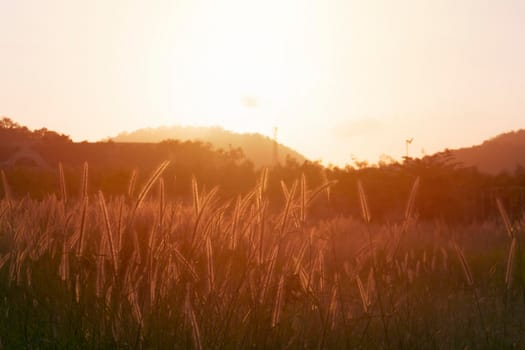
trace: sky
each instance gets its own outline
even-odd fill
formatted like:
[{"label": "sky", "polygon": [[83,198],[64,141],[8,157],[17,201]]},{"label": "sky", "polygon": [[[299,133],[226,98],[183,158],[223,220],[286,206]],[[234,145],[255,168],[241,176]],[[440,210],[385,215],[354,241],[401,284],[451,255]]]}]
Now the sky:
[{"label": "sky", "polygon": [[142,0],[0,0],[0,116],[6,116],[32,129],[45,127],[68,135],[76,141],[94,141],[138,128],[175,125],[217,125],[237,132],[256,132],[272,136],[274,127],[278,127],[278,140],[313,160],[342,165],[355,159],[376,162],[383,154],[398,159],[405,155],[405,139],[413,138],[408,155],[416,157],[450,148],[470,146],[507,131],[525,128],[525,1],[511,0],[372,0],[364,1],[342,0],[209,0]]}]

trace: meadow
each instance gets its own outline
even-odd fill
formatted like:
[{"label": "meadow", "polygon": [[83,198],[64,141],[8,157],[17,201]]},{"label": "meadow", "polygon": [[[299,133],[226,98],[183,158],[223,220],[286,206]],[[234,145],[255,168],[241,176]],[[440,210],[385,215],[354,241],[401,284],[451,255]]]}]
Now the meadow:
[{"label": "meadow", "polygon": [[135,174],[130,176],[127,192],[116,196],[89,192],[89,165],[84,165],[79,193],[69,193],[61,166],[57,191],[39,199],[12,196],[9,192],[9,179],[2,173],[4,196],[0,202],[0,346],[8,349],[26,348],[263,349],[342,349],[434,349],[525,348],[525,288],[521,241],[525,223],[509,219],[503,202],[497,201],[500,218],[469,224],[451,224],[441,220],[418,220],[418,177],[404,198],[399,198],[400,220],[376,223],[365,185],[358,180],[355,184],[362,216],[335,215],[328,219],[312,220],[315,201],[329,196],[333,181],[311,189],[303,176],[281,186],[283,199],[277,206],[267,195],[267,180],[273,174],[263,170],[253,190],[234,198],[223,198],[217,187],[206,189],[195,179],[191,180],[191,201],[166,197],[163,173],[169,162],[164,162],[144,181],[138,182]]}]

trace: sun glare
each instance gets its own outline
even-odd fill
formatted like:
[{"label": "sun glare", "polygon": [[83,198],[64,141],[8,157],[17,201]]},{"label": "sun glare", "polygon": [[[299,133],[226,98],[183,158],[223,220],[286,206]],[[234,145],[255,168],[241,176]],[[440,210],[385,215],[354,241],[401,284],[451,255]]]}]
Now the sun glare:
[{"label": "sun glare", "polygon": [[[303,26],[307,16],[300,13],[289,15],[294,9],[272,1],[257,6],[247,5],[240,1],[231,1],[225,6],[212,5],[206,9],[195,7],[196,17],[194,23],[188,27],[192,41],[185,47],[192,53],[191,58],[186,61],[185,70],[182,75],[177,70],[174,79],[175,84],[184,84],[184,95],[189,97],[184,101],[179,101],[178,109],[181,110],[180,102],[185,105],[183,118],[185,123],[196,125],[219,125],[227,129],[239,132],[259,132],[268,135],[279,120],[287,106],[303,85],[297,77],[302,69],[301,62],[309,62],[297,56],[306,54],[296,46],[304,40],[303,35],[297,28]],[[178,68],[181,62],[176,62]]]}]

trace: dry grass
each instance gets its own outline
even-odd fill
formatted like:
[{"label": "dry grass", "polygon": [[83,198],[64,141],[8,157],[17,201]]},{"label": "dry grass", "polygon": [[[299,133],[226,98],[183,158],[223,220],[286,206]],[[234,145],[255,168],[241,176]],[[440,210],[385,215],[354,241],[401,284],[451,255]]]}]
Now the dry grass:
[{"label": "dry grass", "polygon": [[[265,170],[253,191],[234,200],[219,199],[217,189],[203,191],[195,178],[192,182],[193,198],[191,206],[165,197],[162,173],[169,164],[163,163],[157,168],[138,194],[133,196],[137,173],[132,174],[128,192],[121,197],[107,198],[99,191],[95,197],[88,196],[88,165],[84,166],[81,192],[77,199],[68,192],[60,169],[59,201],[54,194],[41,201],[7,198],[0,201],[0,341],[5,348],[159,348],[170,344],[177,348],[485,348],[524,346],[524,297],[523,272],[518,239],[524,230],[520,224],[509,222],[500,203],[504,224],[469,228],[449,228],[442,223],[418,223],[414,218],[419,180],[415,181],[407,203],[404,217],[397,223],[382,225],[373,222],[363,184],[358,182],[359,199],[364,219],[338,218],[315,224],[308,222],[309,206],[320,193],[327,192],[331,183],[310,190],[304,176],[290,187],[282,183],[285,205],[277,215],[268,215],[269,203],[265,193],[268,174]],[[511,236],[510,248],[502,228]],[[459,259],[448,258],[453,250]],[[158,193],[151,190],[158,183]]]}]

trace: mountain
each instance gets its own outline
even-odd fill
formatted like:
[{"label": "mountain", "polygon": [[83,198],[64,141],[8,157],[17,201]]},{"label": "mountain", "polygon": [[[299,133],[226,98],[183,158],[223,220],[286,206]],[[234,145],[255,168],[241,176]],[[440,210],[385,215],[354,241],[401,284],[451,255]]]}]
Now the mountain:
[{"label": "mountain", "polygon": [[494,175],[503,172],[513,173],[518,165],[525,168],[525,130],[521,130],[504,133],[483,142],[482,144],[450,151],[453,159],[467,166],[476,166],[480,172],[486,173]]},{"label": "mountain", "polygon": [[[274,140],[268,137],[255,133],[237,133],[226,130],[219,127],[191,127],[174,126],[170,127],[148,128],[138,130],[128,133],[122,133],[110,139],[115,142],[132,142],[155,143],[169,139],[198,141],[211,144],[214,148],[219,149],[228,150],[231,148],[241,148],[246,158],[253,162],[256,167],[265,166],[270,166],[274,164]],[[277,152],[280,163],[284,163],[287,157],[294,159],[302,164],[306,159],[303,155],[288,147],[278,143],[277,146]]]}]

